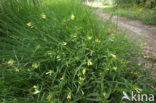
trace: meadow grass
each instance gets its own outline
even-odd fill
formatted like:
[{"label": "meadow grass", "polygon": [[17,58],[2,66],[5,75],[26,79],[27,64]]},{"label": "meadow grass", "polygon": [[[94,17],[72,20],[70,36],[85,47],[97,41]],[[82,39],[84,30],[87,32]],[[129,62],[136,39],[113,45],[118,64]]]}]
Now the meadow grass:
[{"label": "meadow grass", "polygon": [[118,6],[117,7],[105,8],[103,9],[104,11],[112,14],[115,15],[123,16],[131,19],[138,20],[145,24],[156,25],[156,10],[154,9],[149,9],[137,6],[122,7]]},{"label": "meadow grass", "polygon": [[139,46],[135,44],[133,40],[126,38],[124,34],[120,33],[116,34],[115,29],[109,22],[100,22],[95,15],[92,15],[91,10],[85,6],[80,2],[76,0],[43,0],[38,2],[35,8],[31,0],[2,0],[0,4],[0,77],[0,101],[3,103],[116,103],[121,101],[122,91],[129,93],[132,90],[138,92],[138,90],[144,92],[151,91],[153,90],[140,81],[146,73],[141,67],[142,64],[138,64],[138,62],[131,59],[137,58],[140,54]]}]

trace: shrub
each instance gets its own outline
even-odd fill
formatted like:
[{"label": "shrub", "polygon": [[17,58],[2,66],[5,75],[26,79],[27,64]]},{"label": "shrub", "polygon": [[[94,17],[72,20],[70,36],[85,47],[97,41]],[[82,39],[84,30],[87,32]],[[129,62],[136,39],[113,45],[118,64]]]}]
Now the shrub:
[{"label": "shrub", "polygon": [[87,103],[104,102],[102,103],[111,102],[118,102],[122,96],[122,91],[129,91],[139,87],[137,81],[139,76],[142,72],[138,73],[139,67],[136,61],[132,63],[130,57],[134,57],[138,56],[138,52],[137,47],[133,41],[128,39],[123,35],[112,35],[108,34],[108,30],[110,30],[109,24],[105,23],[104,25],[97,20],[95,16],[91,14],[91,11],[79,2],[75,0],[52,0],[40,1],[36,9],[31,0],[2,0],[0,5],[1,9],[0,14],[0,64],[0,97],[1,101],[14,102],[22,103],[23,102],[35,102],[42,103],[46,102],[67,103],[72,102]]},{"label": "shrub", "polygon": [[132,7],[134,5],[140,6],[148,8],[152,8],[156,7],[156,1],[154,0],[114,0],[114,3],[117,4],[117,5],[122,7],[122,6],[126,7],[127,6],[131,6]]}]

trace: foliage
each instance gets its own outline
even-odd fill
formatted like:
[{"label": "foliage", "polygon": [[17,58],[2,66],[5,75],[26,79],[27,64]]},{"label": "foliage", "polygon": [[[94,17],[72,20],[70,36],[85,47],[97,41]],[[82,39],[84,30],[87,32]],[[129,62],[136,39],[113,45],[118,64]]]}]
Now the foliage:
[{"label": "foliage", "polygon": [[104,8],[105,13],[106,12],[109,12],[110,14],[110,12],[114,15],[124,16],[129,18],[131,19],[135,19],[139,20],[143,23],[145,24],[149,24],[156,25],[156,18],[155,20],[156,16],[156,10],[152,9],[148,9],[136,6],[132,6],[134,7],[125,8],[127,7],[122,8],[124,7],[118,7]]},{"label": "foliage", "polygon": [[[34,7],[32,0],[2,0],[0,4],[0,77],[0,100],[4,103],[8,102],[15,103],[77,103],[75,102],[84,103],[101,103],[120,102],[122,95],[122,91],[130,92],[130,90],[136,90],[136,88],[141,88],[146,84],[139,84],[139,78],[143,76],[143,72],[137,62],[137,61],[132,62],[131,57],[136,58],[139,52],[138,47],[133,41],[128,39],[123,35],[113,35],[110,31],[110,24],[106,22],[104,25],[97,20],[95,16],[91,14],[91,11],[79,2],[75,0],[44,0],[37,3],[37,8]],[[143,91],[152,90],[148,88],[143,88]]]},{"label": "foliage", "polygon": [[125,8],[128,4],[130,6],[131,4],[131,6],[135,4],[137,4],[137,5],[149,8],[153,8],[156,7],[156,1],[154,0],[113,0],[116,2],[114,3],[120,6],[125,6]]}]

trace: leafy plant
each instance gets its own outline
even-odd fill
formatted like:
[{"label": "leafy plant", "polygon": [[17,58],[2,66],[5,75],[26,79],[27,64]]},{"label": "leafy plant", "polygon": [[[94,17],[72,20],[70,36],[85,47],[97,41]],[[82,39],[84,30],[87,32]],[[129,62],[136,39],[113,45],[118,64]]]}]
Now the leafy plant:
[{"label": "leafy plant", "polygon": [[39,6],[35,8],[32,0],[2,0],[0,6],[0,54],[0,100],[5,103],[6,102],[20,103],[24,102],[35,103],[73,103],[77,102],[84,103],[101,103],[120,102],[121,100],[123,90],[128,92],[133,89],[142,87],[136,82],[140,79],[138,74],[143,74],[137,62],[132,62],[131,57],[136,58],[139,54],[138,47],[133,40],[129,40],[122,34],[112,34],[110,31],[111,26],[109,22],[104,23],[96,19],[96,16],[92,15],[90,10],[80,2],[75,0],[49,0],[39,1]]}]

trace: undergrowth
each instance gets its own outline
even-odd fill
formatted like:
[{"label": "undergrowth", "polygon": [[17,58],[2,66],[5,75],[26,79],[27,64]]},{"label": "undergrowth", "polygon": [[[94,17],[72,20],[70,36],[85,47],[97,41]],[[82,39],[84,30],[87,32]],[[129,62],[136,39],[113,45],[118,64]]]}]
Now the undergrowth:
[{"label": "undergrowth", "polygon": [[113,29],[109,23],[103,23],[97,20],[96,16],[92,15],[90,10],[79,2],[75,0],[45,0],[37,2],[35,7],[32,0],[1,0],[0,7],[0,80],[0,101],[3,103],[120,103],[124,91],[128,93],[132,90],[138,92],[153,91],[149,87],[143,88],[146,84],[141,83],[140,78],[144,77],[144,73],[137,61],[132,61],[133,58],[137,58],[140,53],[138,47],[133,40],[128,39],[122,34],[110,33],[111,28]]},{"label": "undergrowth", "polygon": [[156,18],[155,20],[156,16],[156,10],[154,9],[149,9],[137,6],[131,6],[131,5],[128,7],[120,7],[120,6],[108,8],[104,8],[104,11],[110,13],[110,11],[113,15],[117,15],[127,17],[131,19],[138,20],[142,21],[141,22],[145,24],[156,25]]}]

